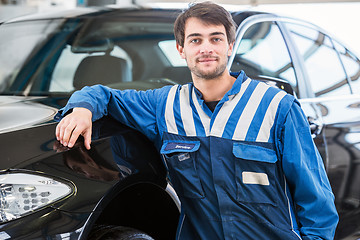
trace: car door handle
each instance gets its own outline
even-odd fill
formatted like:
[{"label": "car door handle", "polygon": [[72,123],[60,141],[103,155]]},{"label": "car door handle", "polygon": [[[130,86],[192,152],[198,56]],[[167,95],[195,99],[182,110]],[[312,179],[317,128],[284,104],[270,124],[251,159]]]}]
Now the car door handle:
[{"label": "car door handle", "polygon": [[313,138],[314,138],[318,135],[319,135],[322,129],[322,124],[316,119],[312,117],[307,116],[309,117],[307,117],[309,123],[310,131]]}]

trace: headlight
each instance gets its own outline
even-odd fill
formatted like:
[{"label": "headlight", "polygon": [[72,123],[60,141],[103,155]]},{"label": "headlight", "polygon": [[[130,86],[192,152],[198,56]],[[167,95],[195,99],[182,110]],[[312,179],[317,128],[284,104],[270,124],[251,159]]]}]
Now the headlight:
[{"label": "headlight", "polygon": [[6,222],[20,217],[52,203],[71,194],[73,190],[71,186],[48,177],[33,174],[23,173],[7,173],[0,175],[0,222]]}]

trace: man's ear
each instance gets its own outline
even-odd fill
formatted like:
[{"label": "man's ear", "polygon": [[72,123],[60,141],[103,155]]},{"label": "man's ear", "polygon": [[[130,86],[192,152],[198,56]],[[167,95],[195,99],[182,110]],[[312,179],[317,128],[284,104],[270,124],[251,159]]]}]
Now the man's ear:
[{"label": "man's ear", "polygon": [[233,51],[234,42],[233,42],[229,44],[228,55],[228,56],[232,56],[231,55]]},{"label": "man's ear", "polygon": [[177,42],[176,45],[176,47],[182,59],[185,59],[184,47],[180,46]]}]

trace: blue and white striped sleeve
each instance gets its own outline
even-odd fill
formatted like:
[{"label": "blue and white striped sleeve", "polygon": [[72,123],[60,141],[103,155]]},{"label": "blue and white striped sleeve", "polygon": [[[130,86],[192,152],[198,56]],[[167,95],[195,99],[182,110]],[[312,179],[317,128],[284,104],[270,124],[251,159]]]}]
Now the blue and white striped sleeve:
[{"label": "blue and white striped sleeve", "polygon": [[73,94],[64,108],[60,109],[54,119],[58,121],[75,107],[83,107],[89,109],[92,113],[92,121],[96,121],[104,116],[109,115],[118,121],[141,132],[147,136],[152,140],[157,133],[156,118],[156,110],[159,99],[170,89],[170,85],[159,89],[143,91],[129,90],[120,90],[112,89],[108,87],[100,85],[96,85],[91,87],[85,87],[81,90],[77,91]]}]

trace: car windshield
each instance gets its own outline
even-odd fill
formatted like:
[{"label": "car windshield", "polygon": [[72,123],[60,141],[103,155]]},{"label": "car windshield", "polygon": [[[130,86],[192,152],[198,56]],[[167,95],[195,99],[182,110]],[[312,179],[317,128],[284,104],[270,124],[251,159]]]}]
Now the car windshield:
[{"label": "car windshield", "polygon": [[123,16],[119,14],[114,14],[109,17],[94,16],[90,18],[25,21],[11,23],[0,25],[0,94],[5,95],[30,95],[69,94],[85,86],[101,84],[120,89],[132,89],[143,90],[156,88],[175,83],[185,83],[191,81],[190,74],[185,62],[177,53],[173,33],[173,20],[168,18],[154,17]]}]

